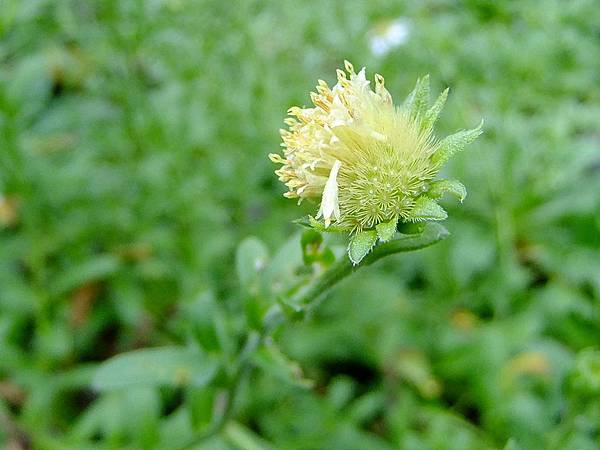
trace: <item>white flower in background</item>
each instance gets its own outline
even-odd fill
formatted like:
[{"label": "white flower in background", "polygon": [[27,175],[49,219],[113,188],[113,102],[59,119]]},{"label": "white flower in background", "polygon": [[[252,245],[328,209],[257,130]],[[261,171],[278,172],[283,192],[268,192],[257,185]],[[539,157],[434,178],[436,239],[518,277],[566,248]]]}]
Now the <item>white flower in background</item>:
[{"label": "white flower in background", "polygon": [[377,25],[370,34],[369,39],[369,44],[372,54],[379,57],[384,56],[394,49],[406,43],[410,36],[411,25],[407,18],[398,18],[391,21],[387,21]]}]

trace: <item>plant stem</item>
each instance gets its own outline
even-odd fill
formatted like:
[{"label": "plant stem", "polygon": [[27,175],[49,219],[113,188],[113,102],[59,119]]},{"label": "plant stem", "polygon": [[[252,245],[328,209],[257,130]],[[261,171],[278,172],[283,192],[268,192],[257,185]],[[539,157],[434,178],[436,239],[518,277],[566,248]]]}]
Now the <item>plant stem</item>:
[{"label": "plant stem", "polygon": [[[403,235],[390,241],[378,245],[357,265],[353,265],[347,256],[342,257],[305,289],[301,291],[290,300],[290,304],[299,306],[302,312],[311,311],[319,305],[325,293],[338,283],[360,268],[370,265],[387,256],[398,253],[418,250],[434,244],[446,238],[450,233],[442,226],[432,222],[419,235]],[[242,382],[250,373],[252,368],[251,357],[254,352],[262,343],[277,327],[290,319],[286,315],[281,305],[276,303],[266,313],[263,321],[263,325],[260,331],[251,331],[248,335],[246,342],[240,353],[239,363],[228,389],[226,402],[223,411],[207,429],[182,448],[186,449],[198,444],[219,433],[232,415],[236,399]]]},{"label": "plant stem", "polygon": [[328,290],[354,272],[363,267],[370,265],[387,256],[398,253],[418,250],[429,246],[445,238],[449,235],[448,231],[442,226],[436,223],[432,223],[427,226],[423,232],[417,235],[405,235],[384,243],[377,245],[370,254],[367,255],[360,264],[353,265],[349,259],[345,257],[340,259],[333,264],[331,268],[324,273],[313,283],[305,290],[300,292],[297,296],[292,299],[292,304],[304,306],[307,309],[312,309],[319,304],[322,297]]}]

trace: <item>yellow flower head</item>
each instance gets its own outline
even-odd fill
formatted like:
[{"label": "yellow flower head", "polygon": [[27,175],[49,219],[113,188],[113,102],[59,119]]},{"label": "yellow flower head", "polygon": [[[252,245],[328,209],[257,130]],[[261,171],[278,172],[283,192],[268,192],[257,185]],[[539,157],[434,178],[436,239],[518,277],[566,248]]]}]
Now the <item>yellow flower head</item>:
[{"label": "yellow flower head", "polygon": [[316,218],[322,220],[323,226],[354,233],[374,229],[381,224],[404,222],[446,219],[446,213],[436,202],[444,192],[453,192],[462,200],[466,194],[465,188],[458,181],[446,180],[434,181],[443,163],[481,133],[481,124],[477,129],[459,132],[442,140],[436,139],[433,134],[433,126],[445,102],[448,90],[444,91],[429,108],[429,77],[420,79],[402,106],[395,106],[381,76],[375,74],[374,89],[366,78],[364,68],[356,73],[352,65],[345,61],[345,71],[337,70],[337,83],[332,89],[322,80],[318,81],[316,92],[310,93],[314,108],[291,107],[285,120],[288,130],[281,130],[283,155],[271,154],[269,159],[283,166],[275,172],[287,187],[286,197],[304,199],[310,197],[321,201]]}]

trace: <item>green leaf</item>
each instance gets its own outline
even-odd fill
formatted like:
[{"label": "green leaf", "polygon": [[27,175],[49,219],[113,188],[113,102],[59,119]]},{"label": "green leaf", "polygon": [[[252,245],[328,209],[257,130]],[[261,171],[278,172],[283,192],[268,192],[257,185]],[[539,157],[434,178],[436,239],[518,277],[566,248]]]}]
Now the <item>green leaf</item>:
[{"label": "green leaf", "polygon": [[120,259],[116,256],[108,254],[103,254],[81,263],[62,273],[55,281],[53,285],[53,293],[56,295],[62,295],[86,283],[104,279],[118,272],[121,267]]},{"label": "green leaf", "polygon": [[435,221],[444,220],[447,218],[447,214],[445,210],[431,198],[425,196],[421,196],[416,201],[410,213],[409,220],[416,221],[432,220]]},{"label": "green leaf", "polygon": [[510,438],[507,442],[503,450],[521,450],[521,448],[513,438]]},{"label": "green leaf", "polygon": [[253,431],[239,423],[234,421],[229,421],[224,428],[222,433],[227,441],[233,445],[236,449],[245,450],[273,450],[274,448],[272,445],[259,436]]},{"label": "green leaf", "polygon": [[418,79],[415,87],[404,102],[404,108],[410,113],[411,117],[415,118],[424,116],[427,110],[429,99],[430,90],[429,75],[426,75],[422,78]]},{"label": "green leaf", "polygon": [[224,313],[221,309],[222,305],[215,300],[214,295],[209,289],[199,294],[194,300],[181,304],[178,320],[189,322],[189,330],[191,334],[202,349],[208,352],[219,351],[228,351],[233,345],[227,339],[228,334],[224,331]]},{"label": "green leaf", "polygon": [[177,386],[186,385],[200,387],[207,385],[213,379],[217,372],[219,364],[215,358],[189,348],[172,346],[168,347],[142,349],[118,355],[101,364],[93,378],[92,385],[94,389],[104,391],[137,386],[160,386],[164,385]]},{"label": "green leaf", "polygon": [[[347,228],[331,225],[327,227],[316,219],[311,216],[308,216],[308,220],[309,226],[320,232],[339,233],[343,233],[348,231]],[[305,222],[297,222],[302,224]]]},{"label": "green leaf", "polygon": [[257,237],[248,237],[239,244],[236,254],[236,269],[238,278],[242,288],[248,288],[255,283],[259,273],[266,265],[268,261],[268,251],[265,245]]},{"label": "green leaf", "polygon": [[397,218],[386,222],[381,223],[376,226],[377,235],[380,241],[385,242],[389,241],[394,235],[396,231],[396,226],[398,221]]},{"label": "green leaf", "polygon": [[326,397],[329,404],[334,407],[334,409],[338,411],[345,407],[356,395],[356,383],[354,379],[345,375],[338,375],[329,382]]},{"label": "green leaf", "polygon": [[300,367],[298,363],[291,360],[284,354],[273,344],[267,344],[253,354],[252,361],[255,365],[271,376],[289,384],[305,388],[309,388],[313,386],[313,381],[304,378]]},{"label": "green leaf", "polygon": [[[6,102],[19,111],[18,119],[28,120],[43,110],[48,101],[51,96],[52,90],[52,85],[51,72],[48,68],[49,61],[43,52],[29,52],[23,55],[14,62],[10,77],[3,83],[3,90]],[[3,13],[7,7],[5,2],[3,2]]]},{"label": "green leaf", "polygon": [[276,299],[277,302],[284,314],[289,320],[298,320],[304,317],[306,312],[305,308],[301,305],[299,305],[283,297],[279,296]]},{"label": "green leaf", "polygon": [[450,159],[455,154],[463,150],[469,143],[473,142],[476,138],[482,134],[483,120],[482,120],[478,127],[470,130],[463,130],[456,133],[445,138],[439,143],[436,151],[432,156],[432,162],[437,165],[440,166]]},{"label": "green leaf", "polygon": [[407,350],[402,352],[398,355],[394,364],[393,368],[400,377],[400,378],[413,385],[424,398],[436,398],[440,393],[440,385],[438,380],[434,377],[430,362],[425,353],[417,350],[412,351]]},{"label": "green leaf", "polygon": [[354,265],[358,264],[369,252],[373,247],[377,240],[377,230],[368,230],[357,233],[353,236],[348,247],[348,254],[351,260]]},{"label": "green leaf", "polygon": [[150,387],[132,387],[127,389],[105,393],[93,402],[71,425],[71,435],[79,440],[86,439],[91,439],[95,436],[101,435],[108,440],[118,439],[118,437],[128,436],[132,441],[131,448],[155,448],[154,444],[158,438],[158,432],[161,414],[161,399],[158,390]]},{"label": "green leaf", "polygon": [[216,396],[218,391],[216,387],[211,386],[201,389],[197,389],[193,387],[186,389],[185,396],[186,411],[189,415],[189,418],[191,422],[196,429],[201,429],[210,423],[212,419],[212,415]]},{"label": "green leaf", "polygon": [[248,237],[242,241],[238,247],[236,254],[236,269],[241,289],[240,294],[243,300],[244,309],[248,324],[251,328],[256,328],[260,326],[266,303],[262,297],[263,279],[262,275],[268,265],[268,251],[265,245],[258,238],[252,237]]},{"label": "green leaf", "polygon": [[571,384],[576,391],[588,396],[596,396],[600,395],[600,350],[592,348],[587,348],[578,353],[576,358],[575,367],[570,378]]},{"label": "green leaf", "polygon": [[318,257],[320,253],[320,247],[323,241],[322,234],[315,230],[311,228],[303,231],[301,238],[301,243],[303,256],[303,260],[305,264],[310,264],[318,260]]},{"label": "green leaf", "polygon": [[304,263],[308,265],[314,263],[320,263],[326,266],[332,264],[335,260],[335,256],[330,248],[323,244],[323,234],[312,228],[302,232],[301,243]]},{"label": "green leaf", "polygon": [[299,282],[298,268],[304,265],[303,261],[302,248],[298,243],[300,239],[300,232],[294,234],[282,245],[280,245],[278,249],[271,259],[270,263],[264,274],[264,280],[266,288],[274,295],[284,295],[290,287]]},{"label": "green leaf", "polygon": [[356,399],[347,408],[349,418],[352,423],[357,424],[365,424],[374,419],[381,411],[385,410],[386,401],[386,397],[384,393],[380,391],[367,392],[367,393]]},{"label": "green leaf", "polygon": [[424,116],[422,120],[421,125],[422,130],[429,130],[433,127],[439,116],[445,104],[449,92],[449,88],[446,88],[438,97],[432,107],[428,109]]},{"label": "green leaf", "polygon": [[406,235],[410,235],[421,234],[424,230],[427,224],[423,222],[404,222],[402,221],[397,223],[397,231],[402,234]]},{"label": "green leaf", "polygon": [[322,243],[323,239],[322,235],[317,231],[313,229],[307,229],[302,233],[301,238],[301,244],[303,248],[313,245],[318,247]]},{"label": "green leaf", "polygon": [[457,180],[444,179],[446,180],[441,180],[431,183],[430,189],[427,193],[429,197],[436,199],[441,198],[445,193],[449,193],[454,195],[460,200],[461,204],[466,197],[467,193],[465,186]]},{"label": "green leaf", "polygon": [[313,216],[307,215],[291,221],[294,223],[300,225],[307,228],[314,228],[312,221],[316,221],[317,220],[312,217]]}]

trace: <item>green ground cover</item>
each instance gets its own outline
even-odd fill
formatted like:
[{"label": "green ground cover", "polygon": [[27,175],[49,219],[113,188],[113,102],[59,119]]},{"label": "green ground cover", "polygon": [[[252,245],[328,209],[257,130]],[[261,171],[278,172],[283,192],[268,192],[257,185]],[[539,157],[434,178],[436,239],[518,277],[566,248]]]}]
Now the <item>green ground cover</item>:
[{"label": "green ground cover", "polygon": [[[287,261],[300,250],[293,220],[316,209],[286,199],[266,155],[279,149],[278,131],[289,105],[306,105],[318,77],[331,82],[345,59],[385,76],[388,89],[398,100],[407,94],[419,76],[430,73],[434,92],[452,89],[437,130],[443,135],[485,121],[485,135],[450,163],[444,174],[462,180],[470,194],[461,206],[447,201],[449,239],[421,252],[392,257],[341,284],[308,320],[284,327],[256,361],[258,368],[241,388],[234,416],[218,435],[195,446],[204,449],[598,449],[600,442],[600,14],[597,1],[519,0],[339,1],[45,0],[1,0],[0,5],[0,447],[14,449],[178,448],[201,430],[218,408],[223,379],[248,326],[248,298],[261,295],[242,264],[248,251],[276,261],[266,279],[274,286],[286,282]],[[210,384],[198,389],[184,381],[99,392],[90,386],[98,365],[116,354],[138,348],[193,344],[226,362]],[[369,42],[399,16],[409,25],[407,41],[383,55],[373,54]]]}]

